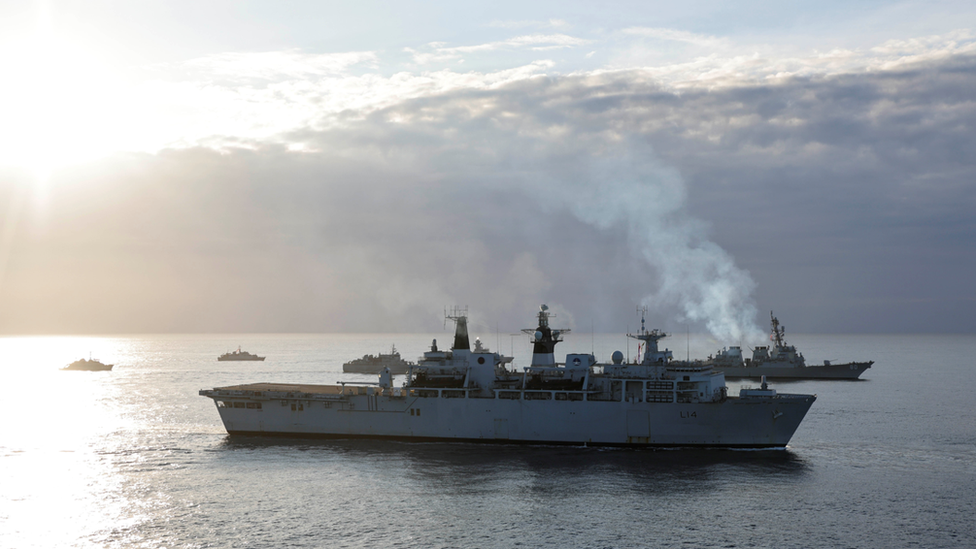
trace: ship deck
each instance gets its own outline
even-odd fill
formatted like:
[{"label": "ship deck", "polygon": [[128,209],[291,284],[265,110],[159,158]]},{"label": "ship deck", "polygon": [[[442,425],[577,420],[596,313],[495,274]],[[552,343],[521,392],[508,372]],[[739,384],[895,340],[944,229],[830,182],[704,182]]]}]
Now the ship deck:
[{"label": "ship deck", "polygon": [[343,387],[339,385],[296,384],[261,382],[247,384],[219,387],[214,389],[224,391],[247,391],[270,392],[286,392],[315,394],[336,395],[342,394]]}]

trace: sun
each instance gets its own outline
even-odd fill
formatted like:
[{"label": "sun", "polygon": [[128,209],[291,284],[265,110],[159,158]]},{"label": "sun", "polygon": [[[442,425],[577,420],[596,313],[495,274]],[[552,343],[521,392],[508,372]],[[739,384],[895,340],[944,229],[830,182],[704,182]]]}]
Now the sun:
[{"label": "sun", "polygon": [[99,156],[118,147],[125,133],[125,100],[121,98],[121,79],[81,39],[60,33],[42,20],[32,29],[18,36],[0,38],[0,74],[4,74],[4,84],[0,89],[0,164],[29,170],[39,182],[44,182],[53,171],[66,165]]}]

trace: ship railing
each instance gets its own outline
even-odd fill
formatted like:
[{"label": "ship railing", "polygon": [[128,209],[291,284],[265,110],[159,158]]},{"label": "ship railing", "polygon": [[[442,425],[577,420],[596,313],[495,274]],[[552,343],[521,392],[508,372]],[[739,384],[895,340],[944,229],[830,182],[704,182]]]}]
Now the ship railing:
[{"label": "ship railing", "polygon": [[527,366],[522,368],[524,373],[538,372],[545,376],[548,373],[562,375],[568,373],[573,373],[583,371],[589,368],[594,368],[602,366],[597,364],[592,365],[569,368],[563,363],[559,363],[549,366]]},{"label": "ship railing", "polygon": [[479,391],[480,387],[418,387],[406,386],[401,389],[407,394],[412,397],[431,398],[466,398],[473,391]]},{"label": "ship railing", "polygon": [[495,398],[505,400],[556,400],[583,401],[588,400],[588,395],[600,393],[600,390],[579,390],[557,389],[494,389]]},{"label": "ship railing", "polygon": [[702,372],[713,369],[713,366],[710,364],[702,363],[691,366],[678,366],[672,363],[667,366],[667,371],[684,372]]},{"label": "ship railing", "polygon": [[379,386],[379,382],[355,381],[340,381],[335,382],[344,388],[346,384],[347,385],[353,385],[374,386]]},{"label": "ship railing", "polygon": [[439,364],[408,363],[412,369],[420,369],[424,370],[431,369],[451,369],[452,372],[456,372],[458,373],[465,372],[471,368],[470,366],[463,366]]},{"label": "ship railing", "polygon": [[431,365],[411,364],[408,369],[408,377],[411,378],[416,374],[425,373],[430,370],[434,370],[433,375],[450,376],[452,375],[457,377],[462,376],[467,376],[471,369],[471,366],[458,367],[456,366],[448,366],[441,364]]},{"label": "ship railing", "polygon": [[346,400],[346,395],[338,393],[314,393],[295,391],[280,391],[225,390],[215,389],[213,390],[200,390],[199,395],[217,399],[232,398],[264,401],[275,400],[304,400],[327,401],[339,401]]}]

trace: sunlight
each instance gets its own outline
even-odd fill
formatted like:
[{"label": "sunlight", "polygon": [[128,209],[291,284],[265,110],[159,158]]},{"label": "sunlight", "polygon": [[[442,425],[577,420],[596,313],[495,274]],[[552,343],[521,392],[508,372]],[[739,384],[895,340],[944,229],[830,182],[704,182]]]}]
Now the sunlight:
[{"label": "sunlight", "polygon": [[[0,500],[0,515],[6,519],[9,530],[4,541],[18,547],[57,547],[74,545],[86,533],[112,528],[129,502],[117,495],[123,479],[113,466],[111,458],[104,453],[105,442],[131,428],[132,420],[125,417],[119,386],[119,372],[60,372],[60,368],[77,358],[92,356],[111,364],[131,351],[131,344],[121,338],[60,336],[28,336],[24,337],[0,337],[0,375],[11,390],[4,401],[18,415],[0,426],[0,457],[4,458],[0,481],[4,486]],[[90,509],[98,509],[93,518]]]},{"label": "sunlight", "polygon": [[122,143],[126,133],[126,104],[122,82],[80,39],[57,32],[44,17],[40,17],[31,33],[0,40],[0,71],[4,76],[5,85],[0,88],[0,163],[30,170],[39,184],[45,183],[53,171],[65,165],[106,154]]}]

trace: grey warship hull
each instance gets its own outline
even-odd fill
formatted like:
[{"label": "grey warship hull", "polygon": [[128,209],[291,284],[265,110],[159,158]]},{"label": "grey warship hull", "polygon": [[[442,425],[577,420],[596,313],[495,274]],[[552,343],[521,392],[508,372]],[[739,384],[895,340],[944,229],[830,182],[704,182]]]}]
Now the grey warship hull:
[{"label": "grey warship hull", "polygon": [[854,362],[850,363],[810,366],[755,366],[727,367],[715,365],[715,370],[723,373],[727,379],[759,379],[764,376],[768,379],[791,379],[795,380],[814,379],[847,380],[857,380],[864,371],[871,367],[873,361],[867,362]]},{"label": "grey warship hull", "polygon": [[249,435],[325,438],[361,438],[430,441],[446,441],[658,447],[784,448],[817,397],[810,395],[777,395],[770,397],[730,397],[718,402],[684,403],[637,402],[624,399],[613,401],[585,400],[583,393],[552,391],[497,391],[493,397],[473,397],[455,389],[403,389],[385,394],[371,388],[259,383],[201,390],[199,394],[216,400],[221,419],[229,435]]},{"label": "grey warship hull", "polygon": [[593,354],[567,354],[565,363],[555,363],[554,348],[566,331],[550,328],[548,306],[540,306],[538,328],[525,330],[534,346],[532,364],[519,371],[507,367],[511,359],[490,351],[477,341],[473,352],[469,344],[466,315],[456,311],[447,317],[457,322],[454,343],[450,351],[437,348],[436,339],[420,361],[410,369],[402,386],[396,388],[389,368],[380,373],[377,382],[346,381],[333,385],[299,385],[276,383],[253,383],[200,390],[199,395],[213,399],[228,434],[301,437],[397,439],[401,440],[616,446],[672,447],[784,448],[817,397],[813,395],[778,394],[763,383],[761,389],[741,389],[737,398],[729,396],[724,376],[705,363],[673,363],[671,351],[658,349],[657,342],[667,335],[657,330],[646,331],[642,317],[641,332],[630,336],[643,341],[644,352],[641,362],[625,363],[621,351],[614,352],[609,363],[598,363]]}]

